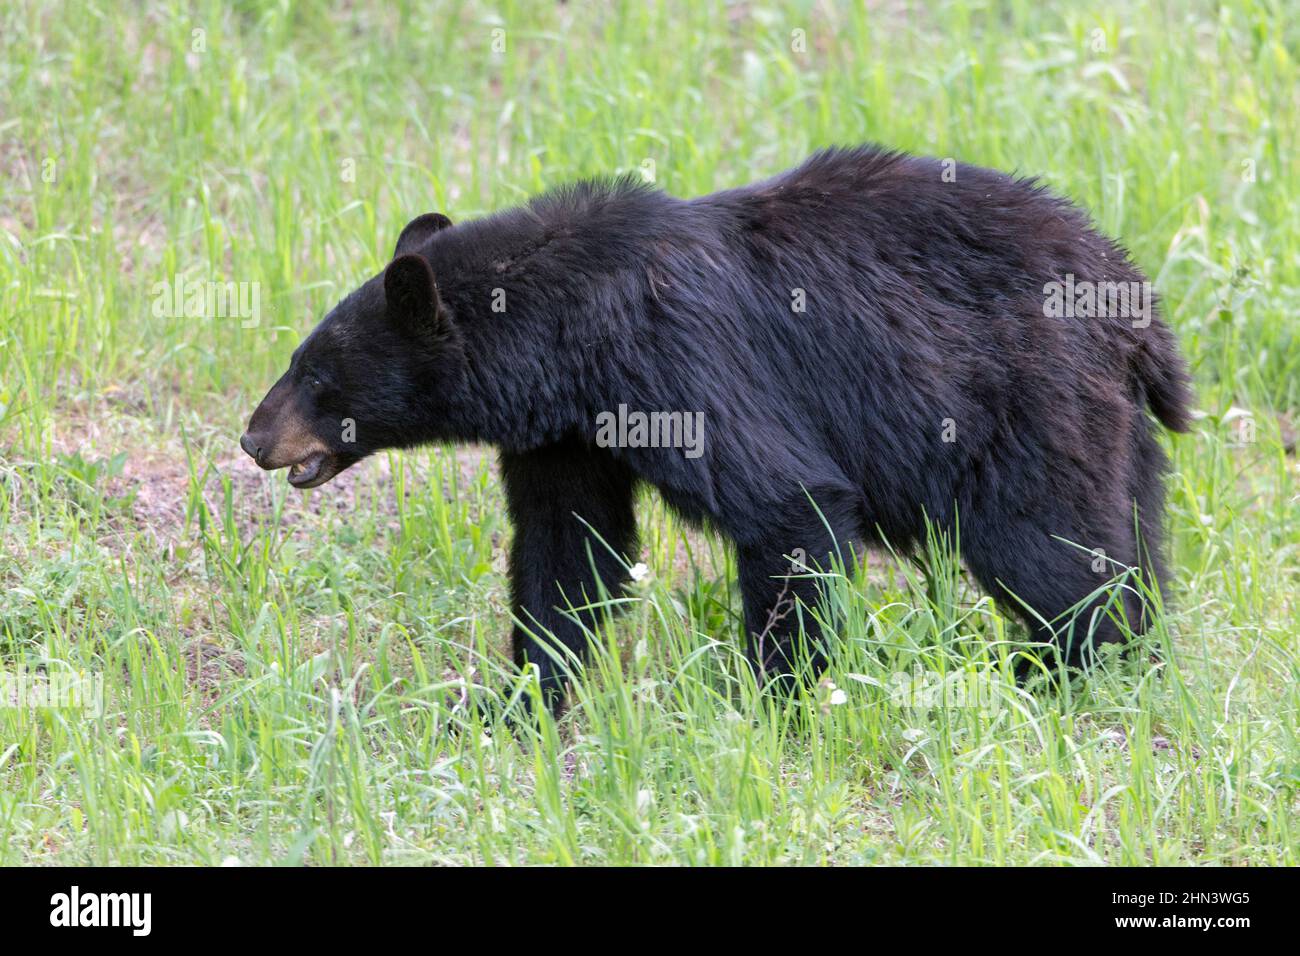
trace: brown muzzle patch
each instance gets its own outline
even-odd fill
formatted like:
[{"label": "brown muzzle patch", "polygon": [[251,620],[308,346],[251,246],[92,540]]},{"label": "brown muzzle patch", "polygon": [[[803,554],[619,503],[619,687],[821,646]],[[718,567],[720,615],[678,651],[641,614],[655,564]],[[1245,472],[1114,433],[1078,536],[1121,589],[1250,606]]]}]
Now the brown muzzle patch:
[{"label": "brown muzzle patch", "polygon": [[274,470],[300,464],[314,456],[331,454],[328,446],[315,434],[299,402],[283,379],[271,390],[250,419],[249,428],[240,441],[241,446],[263,469]]}]

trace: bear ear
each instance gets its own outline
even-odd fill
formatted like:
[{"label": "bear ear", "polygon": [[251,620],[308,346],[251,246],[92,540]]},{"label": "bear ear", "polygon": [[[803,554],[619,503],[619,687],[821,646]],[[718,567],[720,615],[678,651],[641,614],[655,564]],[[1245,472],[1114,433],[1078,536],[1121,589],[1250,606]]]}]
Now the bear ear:
[{"label": "bear ear", "polygon": [[394,253],[394,258],[416,249],[430,236],[452,225],[451,220],[446,216],[440,213],[426,213],[412,220],[402,231],[398,238]]},{"label": "bear ear", "polygon": [[410,336],[420,338],[445,330],[449,320],[438,293],[431,267],[421,255],[407,254],[394,258],[384,272],[384,286],[388,319]]}]

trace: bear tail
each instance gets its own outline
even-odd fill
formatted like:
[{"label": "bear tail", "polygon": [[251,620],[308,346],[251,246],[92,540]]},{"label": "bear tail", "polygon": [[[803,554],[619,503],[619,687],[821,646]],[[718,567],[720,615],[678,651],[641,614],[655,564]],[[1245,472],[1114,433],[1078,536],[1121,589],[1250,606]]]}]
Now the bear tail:
[{"label": "bear tail", "polygon": [[1190,376],[1185,362],[1179,353],[1172,333],[1165,326],[1153,324],[1149,331],[1154,333],[1141,343],[1136,354],[1135,370],[1149,405],[1156,418],[1167,428],[1176,432],[1187,432],[1191,426],[1192,389]]}]

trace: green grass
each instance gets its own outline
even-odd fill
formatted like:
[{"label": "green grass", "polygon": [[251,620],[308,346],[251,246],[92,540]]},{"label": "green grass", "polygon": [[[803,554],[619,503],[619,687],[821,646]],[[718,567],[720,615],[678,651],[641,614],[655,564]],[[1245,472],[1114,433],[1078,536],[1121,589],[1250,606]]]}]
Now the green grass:
[{"label": "green grass", "polygon": [[[0,863],[783,863],[1294,864],[1299,862],[1300,500],[1290,426],[1300,405],[1299,22],[1284,3],[829,3],[534,3],[332,6],[311,1],[111,5],[17,0],[0,13],[0,670],[102,674],[104,714],[0,706]],[[842,638],[829,675],[784,707],[757,695],[740,660],[733,558],[721,542],[685,529],[652,497],[641,507],[648,574],[604,635],[568,718],[514,735],[480,724],[466,684],[509,690],[504,550],[510,531],[488,455],[442,448],[383,457],[306,496],[244,464],[234,439],[302,333],[354,283],[379,269],[406,219],[434,208],[464,220],[580,175],[649,168],[668,191],[689,196],[775,173],[821,145],[866,140],[1036,175],[1086,205],[1154,278],[1196,375],[1201,418],[1194,433],[1170,441],[1173,588],[1156,670],[1118,660],[1056,691],[1016,689],[1006,659],[1026,635],[936,548],[926,576],[885,554],[826,580]],[[262,321],[155,314],[155,287],[176,277],[259,283]],[[983,707],[936,707],[897,694],[898,674],[960,675],[988,692]]]}]

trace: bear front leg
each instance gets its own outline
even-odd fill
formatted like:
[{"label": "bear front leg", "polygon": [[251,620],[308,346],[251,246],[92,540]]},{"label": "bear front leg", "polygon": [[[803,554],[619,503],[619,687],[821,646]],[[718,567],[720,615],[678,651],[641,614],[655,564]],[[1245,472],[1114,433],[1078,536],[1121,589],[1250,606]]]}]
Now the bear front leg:
[{"label": "bear front leg", "polygon": [[[595,624],[598,611],[578,610],[601,599],[602,591],[616,597],[628,577],[624,562],[635,559],[637,544],[633,503],[635,479],[630,470],[607,451],[590,448],[575,440],[566,440],[528,453],[501,453],[501,471],[514,533],[510,559],[512,602],[516,621],[512,636],[514,660],[519,667],[530,663],[537,668],[544,698],[554,714],[564,697],[564,666],[554,658],[584,657],[590,628]],[[560,645],[549,649],[540,645],[543,641]]]}]

